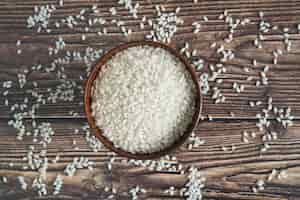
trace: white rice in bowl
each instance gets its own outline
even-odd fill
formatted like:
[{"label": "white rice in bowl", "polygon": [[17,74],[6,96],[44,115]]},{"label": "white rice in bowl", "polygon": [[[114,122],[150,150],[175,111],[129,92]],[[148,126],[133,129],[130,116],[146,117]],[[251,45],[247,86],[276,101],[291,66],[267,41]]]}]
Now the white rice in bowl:
[{"label": "white rice in bowl", "polygon": [[147,46],[131,47],[118,53],[107,62],[93,83],[91,111],[96,124],[103,132],[104,136],[112,142],[114,146],[128,152],[135,154],[158,152],[173,144],[184,133],[191,122],[195,111],[196,87],[192,80],[191,76],[181,61],[165,49],[145,45]]}]

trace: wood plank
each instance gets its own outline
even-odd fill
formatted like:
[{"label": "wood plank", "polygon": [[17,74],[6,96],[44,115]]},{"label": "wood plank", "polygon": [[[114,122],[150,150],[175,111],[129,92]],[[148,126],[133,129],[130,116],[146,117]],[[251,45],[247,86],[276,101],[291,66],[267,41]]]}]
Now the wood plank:
[{"label": "wood plank", "polygon": [[[188,13],[191,11],[196,11],[201,14],[215,16],[220,13],[225,9],[226,9],[235,14],[245,13],[245,16],[253,16],[253,12],[264,11],[271,15],[278,16],[277,9],[283,17],[285,13],[290,15],[292,11],[296,12],[300,2],[296,0],[292,1],[285,0],[275,1],[248,1],[250,0],[243,1],[239,1],[239,4],[235,3],[238,1],[202,1],[196,4],[191,1],[182,2],[177,0],[165,2],[161,0],[153,2],[151,1],[134,1],[139,2],[140,6],[139,12],[141,15],[146,14],[153,14],[154,5],[162,4],[168,9],[174,9],[179,6],[182,8],[182,16],[196,16],[195,13]],[[129,18],[127,13],[123,6],[111,1],[91,1],[87,2],[83,0],[81,1],[66,1],[63,7],[58,7],[56,18],[78,11],[83,8],[90,8],[92,4],[101,5],[99,6],[100,14],[109,17],[109,8],[113,6],[116,7],[121,17],[125,19]],[[53,4],[58,6],[56,1],[32,2],[28,1],[24,2],[15,0],[4,4],[0,10],[1,14],[5,14],[10,17],[5,20],[14,20],[15,23],[17,18],[19,23],[23,17],[31,14],[33,7],[37,5]]]},{"label": "wood plank", "polygon": [[[266,181],[264,190],[257,193],[253,193],[252,190],[258,180],[266,180],[271,172],[271,170],[264,170],[261,172],[244,172],[238,175],[234,174],[229,176],[224,176],[222,179],[213,177],[207,178],[205,187],[203,191],[204,199],[240,199],[246,200],[254,199],[256,200],[265,199],[271,200],[276,199],[288,199],[293,198],[297,199],[299,196],[299,191],[296,185],[299,185],[299,181],[296,178],[299,167],[289,167],[285,169],[291,178],[279,179],[274,179],[270,181]],[[135,186],[137,183],[148,191],[146,194],[141,196],[144,199],[166,199],[170,198],[179,199],[185,199],[179,195],[179,191],[184,185],[187,179],[186,175],[174,174],[170,175],[161,173],[150,173],[139,174],[133,171],[130,171],[126,173],[117,175],[118,179],[113,183],[118,185],[118,191],[126,191],[130,188]],[[170,187],[175,187],[175,193],[173,197],[164,192]],[[121,199],[130,199],[127,194],[122,195],[123,192],[119,192]]]},{"label": "wood plank", "polygon": [[[253,34],[248,35],[245,33],[237,37],[233,43],[227,46],[235,51],[236,58],[223,64],[228,71],[220,76],[216,79],[223,79],[223,83],[219,84],[211,83],[211,87],[216,86],[219,88],[227,99],[226,103],[215,104],[211,97],[211,93],[204,97],[204,105],[203,116],[211,115],[215,118],[252,118],[265,107],[267,96],[273,96],[274,105],[281,107],[292,107],[292,113],[295,117],[299,117],[300,113],[299,99],[300,97],[299,90],[300,86],[299,79],[299,55],[300,39],[299,35],[292,35],[293,43],[293,48],[290,53],[279,57],[278,60],[278,65],[271,64],[272,58],[272,51],[278,48],[283,48],[282,40],[279,34],[267,35],[263,44],[267,48],[262,50],[253,47],[252,42],[255,38]],[[30,64],[31,60],[23,59],[33,54],[32,60],[38,63],[44,63],[46,67],[52,60],[44,54],[47,54],[47,46],[41,42],[49,43],[46,39],[39,39],[42,41],[34,45],[24,44],[24,55],[19,56],[14,59],[10,59],[16,50],[14,44],[4,44],[0,46],[0,52],[4,57],[0,64],[0,78],[3,80],[14,80],[15,85],[9,92],[8,98],[9,102],[17,102],[23,100],[26,91],[18,88],[16,76],[24,67],[19,67],[22,62]],[[80,117],[84,117],[82,89],[75,89],[75,98],[73,102],[60,102],[53,104],[47,101],[46,105],[42,105],[38,112],[38,117],[49,117],[53,116],[62,117],[68,116],[71,111],[77,112]],[[207,63],[204,71],[208,72],[207,65],[215,63],[217,58],[213,50],[208,47],[215,39],[213,35],[208,36],[202,32],[198,37],[185,38],[186,41],[191,43],[193,49],[198,49],[200,55]],[[28,77],[28,82],[25,86],[25,89],[31,89],[33,81],[37,82],[39,86],[37,91],[41,94],[48,95],[47,88],[57,86],[60,82],[56,80],[55,74],[51,73],[43,73],[33,72]],[[78,86],[83,87],[85,83],[78,78],[84,76],[86,68],[83,64],[76,62],[64,66],[68,79],[76,82]],[[265,65],[270,66],[270,70],[267,74],[269,81],[269,85],[256,87],[255,82],[260,79],[260,73]],[[103,41],[97,44],[90,45],[95,48],[109,48],[124,41],[116,39],[114,44],[109,44]],[[236,82],[245,86],[245,92],[239,94],[232,89],[232,84]],[[0,107],[2,118],[10,116],[8,107],[3,104]],[[249,106],[249,101],[262,101],[262,105],[253,108]],[[76,47],[70,42],[69,50],[80,49],[85,49],[86,45],[81,45]],[[182,43],[172,44],[179,49],[183,44]],[[252,65],[253,58],[257,60],[257,66]],[[0,102],[4,102],[6,97],[0,96]],[[243,70],[244,67],[249,67],[249,73]],[[253,81],[246,81],[249,76],[253,77]],[[230,112],[235,112],[235,117],[230,116]],[[202,41],[201,35],[207,39]],[[40,53],[45,56],[39,57]],[[222,43],[219,37],[219,42]],[[6,90],[1,89],[2,92]]]},{"label": "wood plank", "polygon": [[[64,200],[71,199],[79,200],[84,199],[104,199],[111,195],[109,192],[105,192],[104,189],[105,187],[112,188],[112,183],[110,174],[106,172],[101,169],[97,169],[92,172],[88,170],[83,169],[76,173],[76,176],[72,177],[65,176],[60,173],[56,171],[47,172],[47,183],[49,186],[47,189],[48,193],[46,197],[48,199],[60,199]],[[0,198],[9,200],[18,199],[45,199],[45,197],[39,197],[31,188],[31,184],[34,179],[38,176],[38,172],[21,172],[10,170],[0,170],[0,176],[6,176],[8,179],[6,184],[0,183]],[[61,195],[53,195],[54,188],[49,185],[52,185],[55,179],[58,174],[60,174],[64,181],[63,192]],[[29,189],[25,192],[21,189],[20,185],[17,179],[17,176],[24,176]]]},{"label": "wood plank", "polygon": [[[246,121],[220,120],[220,121],[200,123],[195,132],[206,143],[189,151],[185,145],[172,155],[177,157],[177,161],[164,161],[174,166],[182,164],[184,169],[190,166],[196,166],[207,180],[204,192],[205,199],[288,199],[288,197],[299,198],[300,192],[296,188],[300,186],[299,177],[300,155],[299,157],[300,136],[299,132],[300,121],[296,120],[294,126],[288,128],[278,140],[269,142],[271,147],[267,152],[261,153],[262,144],[259,138],[262,133],[258,131],[253,120]],[[74,135],[74,129],[82,127],[86,120],[78,119],[51,119],[50,121],[55,131],[52,143],[49,144],[47,154],[49,160],[53,160],[58,152],[61,158],[57,163],[49,162],[49,183],[52,182],[57,173],[61,173],[67,164],[72,162],[73,158],[83,156],[96,163],[96,171],[78,170],[74,178],[66,177],[66,187],[62,193],[62,199],[72,197],[83,199],[86,194],[92,200],[96,194],[108,195],[102,191],[105,184],[116,188],[120,199],[129,199],[127,192],[136,185],[140,185],[148,191],[143,199],[153,199],[174,198],[164,191],[174,185],[176,189],[175,198],[181,199],[177,190],[182,188],[187,179],[187,174],[180,175],[179,171],[169,172],[167,168],[150,170],[146,167],[124,163],[123,158],[116,156],[111,173],[107,168],[107,164],[112,155],[109,151],[104,149],[97,153],[91,151],[85,142],[84,135],[81,129],[78,134]],[[24,193],[14,189],[18,186],[15,179],[19,174],[27,177],[28,182],[37,175],[35,171],[21,169],[26,162],[22,159],[25,155],[29,145],[34,144],[31,137],[27,137],[22,141],[16,141],[15,136],[15,130],[6,125],[6,120],[2,119],[0,125],[0,177],[4,175],[8,177],[9,181],[8,188],[0,186],[5,191],[3,198],[17,198]],[[275,179],[266,183],[265,190],[256,194],[251,191],[257,180],[264,179],[271,173],[272,169],[287,170],[288,177],[283,179]],[[84,179],[94,176],[106,177],[99,186],[102,190],[93,191],[82,184]],[[255,130],[258,136],[247,144],[241,141],[241,136],[243,130],[250,132]],[[74,138],[80,150],[75,150],[72,144]],[[236,146],[235,150],[231,152],[231,145]],[[14,163],[14,167],[9,167],[10,162]],[[229,151],[223,150],[224,145]],[[42,149],[36,145],[36,150]],[[11,193],[7,191],[16,191]]]}]

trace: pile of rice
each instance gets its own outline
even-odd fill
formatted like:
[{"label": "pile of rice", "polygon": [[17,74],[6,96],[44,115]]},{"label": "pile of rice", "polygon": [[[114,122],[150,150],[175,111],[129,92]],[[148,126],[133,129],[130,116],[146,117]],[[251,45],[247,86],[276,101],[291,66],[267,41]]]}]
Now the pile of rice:
[{"label": "pile of rice", "polygon": [[132,47],[118,53],[108,61],[97,77],[93,84],[92,95],[92,114],[98,127],[103,131],[103,133],[116,147],[131,153],[151,153],[159,151],[173,144],[184,132],[192,121],[195,111],[196,89],[189,73],[185,68],[183,63],[177,58],[165,49],[149,46],[144,46]]}]

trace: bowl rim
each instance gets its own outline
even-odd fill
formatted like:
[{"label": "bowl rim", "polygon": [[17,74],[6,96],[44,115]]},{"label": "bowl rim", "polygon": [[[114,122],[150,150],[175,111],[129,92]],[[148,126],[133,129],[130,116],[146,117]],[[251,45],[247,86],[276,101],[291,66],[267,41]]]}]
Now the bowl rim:
[{"label": "bowl rim", "polygon": [[[113,48],[106,53],[97,61],[92,70],[86,82],[85,89],[84,100],[85,108],[85,112],[87,117],[88,123],[94,134],[101,142],[105,147],[119,155],[129,158],[142,160],[159,158],[173,151],[182,145],[187,139],[199,122],[201,114],[202,108],[202,98],[200,86],[196,72],[186,59],[176,50],[169,46],[164,43],[144,40],[142,41],[137,41],[124,43]],[[185,68],[189,73],[195,85],[196,89],[196,101],[195,112],[192,118],[192,120],[187,129],[180,138],[171,145],[160,151],[151,153],[143,154],[134,154],[121,149],[114,146],[112,142],[102,134],[102,131],[97,127],[91,111],[91,101],[93,82],[97,77],[102,68],[107,62],[110,59],[118,53],[131,47],[135,47],[137,46],[150,46],[158,48],[162,48],[166,50],[176,57],[184,64]]]}]

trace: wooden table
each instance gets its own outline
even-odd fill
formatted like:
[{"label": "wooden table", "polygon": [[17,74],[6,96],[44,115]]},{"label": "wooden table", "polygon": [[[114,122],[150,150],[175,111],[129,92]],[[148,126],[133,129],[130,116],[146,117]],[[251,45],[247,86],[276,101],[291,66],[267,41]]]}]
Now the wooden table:
[{"label": "wooden table", "polygon": [[[36,193],[30,187],[28,192],[21,191],[17,176],[23,176],[28,185],[39,172],[21,167],[27,163],[23,158],[32,142],[32,136],[27,136],[21,141],[16,140],[16,130],[6,123],[12,116],[10,106],[21,101],[27,95],[25,90],[33,88],[33,81],[37,81],[39,94],[49,95],[47,88],[55,88],[59,83],[53,73],[35,72],[28,75],[24,89],[20,89],[17,82],[17,74],[23,70],[36,64],[48,65],[55,57],[48,56],[48,47],[53,47],[59,36],[63,37],[66,43],[66,50],[77,50],[82,51],[88,46],[97,49],[107,50],[123,42],[141,40],[151,30],[147,24],[144,30],[139,29],[139,23],[143,15],[150,19],[155,16],[154,4],[164,5],[167,10],[174,11],[179,5],[181,9],[177,15],[184,20],[184,24],[179,26],[175,35],[172,39],[171,46],[181,49],[187,41],[207,63],[204,71],[208,71],[207,65],[216,62],[217,56],[214,49],[209,46],[215,41],[235,51],[235,58],[224,63],[228,71],[220,76],[224,82],[218,85],[226,98],[226,103],[215,104],[210,93],[204,97],[203,114],[206,118],[197,127],[195,133],[206,143],[188,151],[184,146],[174,154],[178,161],[167,161],[174,164],[179,163],[185,168],[192,166],[197,167],[206,179],[205,186],[202,192],[205,199],[267,200],[284,199],[300,199],[300,136],[299,131],[300,103],[300,36],[297,30],[297,23],[300,23],[300,0],[199,0],[197,4],[189,0],[184,1],[174,0],[153,0],[139,1],[138,19],[134,19],[124,7],[111,0],[65,0],[64,6],[60,7],[57,0],[1,0],[0,8],[0,85],[6,80],[13,80],[13,85],[8,94],[9,106],[4,105],[5,97],[0,95],[0,175],[8,178],[6,185],[0,182],[0,199],[39,199]],[[59,101],[55,103],[47,102],[38,109],[37,122],[50,122],[55,132],[47,152],[48,160],[53,160],[58,153],[61,158],[57,163],[49,162],[47,177],[49,195],[40,199],[105,199],[112,191],[104,192],[104,187],[116,188],[117,192],[112,199],[130,199],[129,189],[138,185],[146,189],[148,193],[139,195],[139,199],[182,199],[177,191],[185,185],[188,173],[170,172],[164,169],[151,171],[144,167],[119,162],[122,158],[116,156],[111,170],[108,170],[107,164],[113,155],[106,149],[96,152],[91,151],[86,142],[82,127],[86,120],[82,103],[83,95],[76,89],[75,98],[72,102]],[[26,19],[33,14],[33,6],[47,4],[55,4],[58,9],[52,13],[50,23],[68,16],[78,14],[82,8],[88,9],[97,3],[100,11],[97,15],[107,20],[122,19],[133,32],[129,37],[124,37],[115,24],[106,24],[108,35],[98,36],[96,28],[92,28],[85,33],[84,26],[80,24],[72,30],[66,27],[58,28],[50,24],[52,32],[37,33],[35,29],[26,28]],[[260,152],[263,144],[259,136],[246,143],[242,141],[242,131],[254,131],[259,135],[264,134],[256,128],[257,120],[255,116],[265,107],[268,95],[273,97],[273,104],[282,107],[290,106],[295,117],[294,125],[286,129],[274,128],[281,133],[279,139],[269,142],[271,147],[265,152]],[[73,178],[63,175],[64,183],[60,196],[53,196],[51,185],[57,174],[63,174],[64,168],[74,157],[84,156],[96,163],[96,168],[92,171],[85,169],[78,170]],[[226,9],[234,18],[249,18],[253,24],[238,27],[235,32],[233,41],[228,44],[222,41],[228,33],[228,27],[218,17]],[[252,44],[258,33],[259,11],[264,11],[264,20],[279,26],[279,30],[272,31],[264,35],[262,49],[257,48]],[[85,74],[86,66],[79,61],[65,66],[65,71],[68,75],[68,80],[74,81],[79,85],[85,85],[79,76]],[[292,47],[289,53],[279,56],[277,65],[272,64],[274,48],[284,49],[282,27],[288,27],[289,38],[292,42]],[[259,79],[262,65],[270,65],[268,74],[269,84],[257,87],[254,82]],[[279,171],[285,170],[287,177],[281,178],[274,178],[270,181],[266,180],[273,168]],[[245,91],[240,94],[231,89],[234,82],[245,85]],[[258,180],[265,180],[265,188],[254,194],[253,190]],[[200,33],[194,34],[192,24],[195,20],[201,23]],[[164,191],[173,185],[176,191],[174,197]],[[262,101],[261,106],[249,107],[249,101]],[[112,17],[108,9],[113,6],[117,8],[117,15]],[[16,46],[16,40],[21,40],[21,46]],[[249,75],[254,77],[253,81],[246,80]],[[253,66],[253,59],[257,60],[258,66]],[[244,67],[250,67],[250,72],[245,72]],[[209,20],[204,22],[203,16],[207,16]],[[82,33],[86,34],[86,39],[82,40]],[[17,49],[21,49],[22,53],[17,55]],[[26,123],[32,121],[28,116]],[[79,133],[73,134],[78,127]],[[6,89],[0,88],[1,94]]]}]

